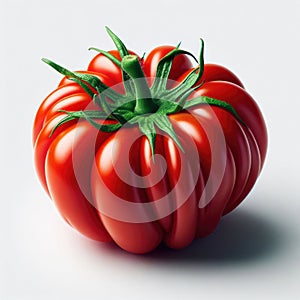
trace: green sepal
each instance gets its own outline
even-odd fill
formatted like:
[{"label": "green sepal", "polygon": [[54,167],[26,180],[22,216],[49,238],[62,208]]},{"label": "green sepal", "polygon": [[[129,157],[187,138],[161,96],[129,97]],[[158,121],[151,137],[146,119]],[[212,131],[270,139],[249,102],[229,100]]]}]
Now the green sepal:
[{"label": "green sepal", "polygon": [[122,126],[123,125],[119,123],[111,124],[99,124],[92,119],[89,115],[84,112],[86,111],[82,111],[82,116],[92,125],[99,130],[105,132],[112,132],[117,130],[121,128]]},{"label": "green sepal", "polygon": [[197,63],[198,63],[197,58],[191,53],[187,51],[179,49],[180,43],[176,48],[172,50],[165,56],[160,60],[157,67],[156,76],[153,84],[151,88],[151,90],[153,93],[153,97],[158,96],[153,92],[158,91],[160,92],[165,90],[167,82],[170,72],[172,66],[173,60],[177,55],[184,54],[188,55],[194,58]]},{"label": "green sepal", "polygon": [[163,96],[168,98],[169,99],[175,99],[180,97],[189,89],[190,89],[199,81],[203,74],[204,68],[204,56],[203,58],[204,52],[204,43],[202,39],[200,39],[200,45],[199,62],[199,66],[192,71],[187,76],[179,85],[163,94]]},{"label": "green sepal", "polygon": [[201,87],[204,83],[203,82],[198,85],[188,90],[183,94],[182,95],[179,99],[177,102],[176,100],[176,102],[181,104],[183,107],[188,98],[192,93],[196,92],[197,89]]},{"label": "green sepal", "polygon": [[179,140],[175,132],[171,123],[168,118],[165,114],[156,114],[156,116],[153,121],[160,129],[168,134],[175,142],[183,153],[185,153],[184,149]]},{"label": "green sepal", "polygon": [[73,72],[63,67],[48,59],[44,58],[41,60],[53,68],[61,74],[68,77],[70,79],[74,79],[81,82],[89,88],[87,84],[95,89],[98,93],[105,92],[106,96],[107,96],[114,101],[116,101],[120,99],[120,98],[124,98],[124,96],[116,92],[111,89],[106,85],[97,77],[90,74],[85,74],[77,72]]},{"label": "green sepal", "polygon": [[78,118],[68,115],[67,116],[57,123],[52,129],[49,135],[49,137],[53,137],[52,136],[58,127],[66,123],[75,119],[76,119]]},{"label": "green sepal", "polygon": [[153,119],[155,118],[155,114],[150,114],[148,115],[140,116],[136,116],[132,118],[127,122],[130,124],[138,124],[141,131],[147,138],[149,142],[151,150],[153,162],[155,161],[154,158],[155,151],[156,131]]},{"label": "green sepal", "polygon": [[115,117],[117,117],[120,123],[124,124],[131,120],[135,115],[132,111],[129,111],[121,108],[116,110],[111,114]]},{"label": "green sepal", "polygon": [[85,84],[79,79],[73,78],[69,78],[69,80],[73,81],[80,85],[89,96],[93,99],[94,95],[95,95],[93,91],[89,88],[89,86]]},{"label": "green sepal", "polygon": [[103,112],[99,111],[89,110],[85,111],[85,115],[82,110],[78,111],[74,111],[58,110],[58,112],[62,112],[68,115],[61,120],[53,127],[49,136],[50,137],[51,137],[57,128],[65,123],[76,119],[85,118],[85,116],[88,116],[90,118],[106,119],[110,119],[111,121],[111,118],[107,117],[107,115]]},{"label": "green sepal", "polygon": [[62,67],[50,60],[45,58],[42,58],[41,60],[50,66],[63,75],[69,77],[69,79],[75,82],[81,86],[87,94],[91,96],[92,99],[94,95],[94,94],[92,90],[90,88],[86,83],[76,76],[74,76],[74,73]]},{"label": "green sepal", "polygon": [[106,100],[102,92],[100,94],[95,96],[94,98],[94,102],[96,102],[103,110],[106,115],[113,119],[114,119],[122,124],[124,124],[135,115],[133,112],[121,106],[118,108],[119,107],[113,104],[109,104]]},{"label": "green sepal", "polygon": [[118,101],[114,103],[113,102],[113,106],[115,110],[120,109],[133,112],[135,107],[135,100],[130,100],[132,101],[127,100],[125,103],[122,99],[121,101]]},{"label": "green sepal", "polygon": [[171,123],[166,115],[161,111],[153,114],[146,115],[142,116],[136,116],[131,119],[128,121],[130,124],[134,124],[138,123],[140,129],[147,137],[151,146],[152,156],[154,156],[155,152],[155,143],[156,135],[157,135],[154,124],[155,125],[160,129],[169,135],[175,142],[183,153],[185,152],[175,132]]},{"label": "green sepal", "polygon": [[149,142],[151,150],[153,162],[155,162],[154,156],[155,152],[155,148],[156,132],[154,124],[152,118],[151,118],[143,117],[145,118],[140,118],[138,123],[141,131],[147,138]]},{"label": "green sepal", "polygon": [[93,50],[98,52],[102,54],[109,59],[115,64],[119,67],[121,67],[121,62],[114,56],[108,52],[94,47],[91,47],[87,50]]},{"label": "green sepal", "polygon": [[162,94],[162,97],[172,100],[172,101],[181,97],[185,94],[187,90],[190,90],[197,81],[196,80],[198,77],[197,72],[199,71],[199,67],[198,67],[194,69],[183,79],[183,80],[180,84],[175,87],[175,88],[168,90]]},{"label": "green sepal", "polygon": [[206,104],[215,106],[220,107],[224,109],[230,113],[240,122],[244,125],[246,124],[244,122],[234,108],[229,104],[227,102],[223,101],[213,98],[205,96],[201,96],[190,100],[186,102],[183,108],[186,109],[193,107],[197,105]]},{"label": "green sepal", "polygon": [[184,106],[187,101],[188,97],[194,92],[195,92],[195,90],[203,85],[203,83],[201,83],[201,84],[187,91],[180,97],[178,101],[176,101],[176,108],[175,106],[173,110],[170,109],[167,113],[168,114],[170,114],[178,112],[184,109]]},{"label": "green sepal", "polygon": [[[129,55],[129,52],[127,48],[118,36],[115,34],[106,26],[106,30],[113,41],[119,53],[121,58],[122,58],[127,55]],[[126,94],[131,95],[135,94],[134,93],[134,86],[133,86],[131,81],[128,81],[130,78],[127,73],[122,70],[122,74],[124,85],[126,92]]]},{"label": "green sepal", "polygon": [[90,74],[86,74],[82,73],[74,72],[75,76],[82,80],[87,82],[94,88],[95,88],[98,93],[103,93],[113,101],[116,101],[120,99],[125,99],[125,97],[112,89],[103,83],[99,78],[95,76]]},{"label": "green sepal", "polygon": [[129,53],[125,45],[124,44],[116,34],[114,34],[107,26],[105,27],[107,32],[113,41],[120,54],[121,58],[122,58],[127,55],[129,55]]},{"label": "green sepal", "polygon": [[159,114],[166,114],[164,115],[170,114],[175,112],[179,112],[177,111],[182,110],[182,107],[181,109],[177,109],[179,108],[179,104],[175,102],[166,100],[162,100],[160,106],[159,104],[159,108],[156,113]]},{"label": "green sepal", "polygon": [[166,99],[162,99],[158,100],[159,109],[158,109],[157,113],[166,114],[166,115],[176,113],[183,110],[184,108],[184,106],[189,96],[194,92],[196,91],[194,90],[198,88],[203,85],[201,84],[194,88],[190,89],[183,94],[179,99],[180,100],[174,101]]},{"label": "green sepal", "polygon": [[108,116],[110,115],[112,111],[109,105],[106,100],[105,95],[104,97],[103,93],[100,93],[94,97],[94,102],[98,104],[103,110],[107,115]]}]

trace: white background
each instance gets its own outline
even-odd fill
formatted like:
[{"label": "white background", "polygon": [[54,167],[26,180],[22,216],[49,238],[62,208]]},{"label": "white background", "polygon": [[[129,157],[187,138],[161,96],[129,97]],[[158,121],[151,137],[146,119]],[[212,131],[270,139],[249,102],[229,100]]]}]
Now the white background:
[{"label": "white background", "polygon": [[[133,299],[233,299],[299,299],[300,264],[299,174],[300,160],[299,126],[300,36],[299,1],[176,1],[86,1],[27,1],[0,1],[1,60],[0,64],[1,112],[1,199],[0,222],[1,233],[0,258],[0,299]],[[93,46],[109,50],[113,46],[104,29],[106,24],[121,37],[130,48],[141,54],[160,44],[176,44],[182,40],[182,47],[197,53],[200,36],[206,41],[206,61],[221,63],[236,72],[259,104],[266,118],[270,139],[269,152],[264,170],[256,186],[247,199],[235,212],[224,218],[214,234],[181,251],[162,249],[149,255],[141,256],[130,255],[111,245],[98,244],[79,235],[64,223],[42,189],[34,172],[32,158],[31,129],[35,112],[43,99],[56,85],[60,76],[40,61],[40,57],[48,57],[75,70],[85,68],[93,55],[87,48]]]}]

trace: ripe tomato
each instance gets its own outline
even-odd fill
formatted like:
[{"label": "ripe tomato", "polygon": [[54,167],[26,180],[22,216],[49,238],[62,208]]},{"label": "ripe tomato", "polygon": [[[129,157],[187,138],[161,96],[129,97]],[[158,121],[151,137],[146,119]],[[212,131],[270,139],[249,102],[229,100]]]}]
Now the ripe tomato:
[{"label": "ripe tomato", "polygon": [[[267,149],[267,132],[263,117],[254,99],[247,93],[238,77],[225,67],[213,64],[204,64],[200,55],[199,67],[194,67],[187,52],[171,46],[163,46],[153,49],[145,59],[140,59],[133,51],[128,51],[122,42],[108,29],[118,49],[100,53],[93,58],[86,70],[73,73],[49,61],[45,61],[65,76],[54,91],[43,101],[36,115],[33,131],[34,154],[36,170],[42,184],[62,216],[70,225],[89,238],[104,242],[113,241],[122,248],[133,253],[145,253],[153,250],[162,242],[172,248],[178,249],[188,246],[196,237],[203,237],[213,232],[222,216],[237,207],[253,187],[264,163]],[[177,82],[169,83],[168,78]]]}]

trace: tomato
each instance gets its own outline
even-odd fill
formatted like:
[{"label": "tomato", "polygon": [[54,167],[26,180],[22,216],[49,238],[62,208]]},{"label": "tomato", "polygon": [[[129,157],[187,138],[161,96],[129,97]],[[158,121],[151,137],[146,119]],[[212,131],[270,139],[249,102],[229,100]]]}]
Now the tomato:
[{"label": "tomato", "polygon": [[[200,55],[200,67],[194,67],[189,54],[173,46],[161,46],[153,49],[145,59],[139,58],[134,52],[127,50],[122,41],[107,29],[119,50],[101,51],[91,60],[86,71],[71,72],[49,61],[44,60],[65,76],[54,91],[43,101],[37,112],[33,128],[34,157],[37,174],[44,188],[67,223],[87,237],[102,242],[113,242],[130,253],[148,253],[162,243],[172,248],[179,249],[188,246],[194,239],[206,236],[214,231],[222,216],[236,208],[246,197],[254,185],[263,167],[267,149],[267,131],[263,116],[256,102],[246,90],[238,77],[227,68],[214,64],[203,64]],[[165,82],[166,78],[177,82]]]}]

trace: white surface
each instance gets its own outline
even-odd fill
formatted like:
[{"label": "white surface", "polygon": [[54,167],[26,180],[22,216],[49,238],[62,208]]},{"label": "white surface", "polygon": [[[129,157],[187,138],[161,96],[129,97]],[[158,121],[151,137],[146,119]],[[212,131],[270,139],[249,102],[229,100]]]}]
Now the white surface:
[{"label": "white surface", "polygon": [[[300,295],[298,284],[300,280],[299,157],[299,70],[300,36],[299,1],[193,1],[147,1],[123,1],[122,5],[115,1],[38,1],[0,1],[1,55],[0,83],[1,91],[1,203],[0,218],[1,232],[0,299],[165,299],[202,299],[299,299]],[[59,75],[40,62],[41,57],[51,58],[73,69],[84,68],[93,54],[86,50],[90,45],[110,50],[112,44],[105,32],[104,25],[110,26],[130,47],[140,53],[160,44],[175,44],[181,40],[186,49],[196,53],[200,36],[206,40],[206,61],[222,63],[236,72],[245,84],[248,90],[257,100],[267,120],[270,138],[270,145],[266,166],[254,190],[241,207],[223,220],[215,233],[210,237],[196,242],[186,250],[176,252],[162,249],[150,255],[136,256],[128,254],[113,246],[98,244],[79,235],[64,223],[41,188],[33,169],[31,139],[31,128],[35,112],[39,104],[59,80]]]}]

